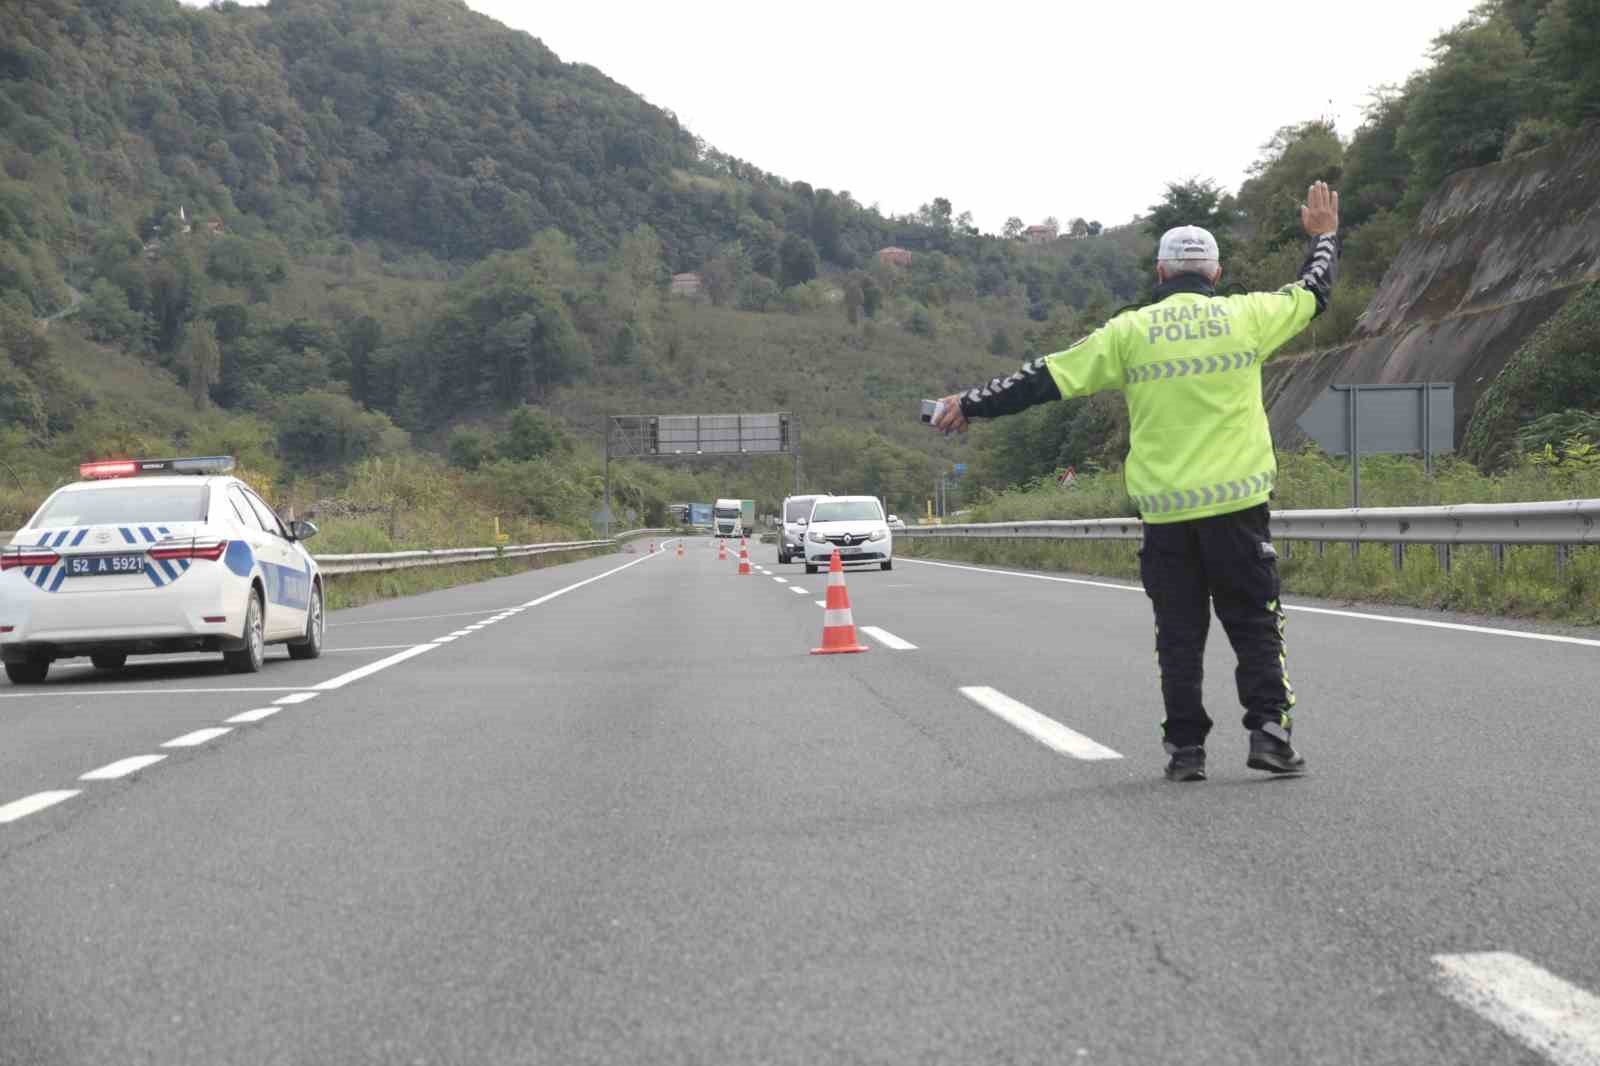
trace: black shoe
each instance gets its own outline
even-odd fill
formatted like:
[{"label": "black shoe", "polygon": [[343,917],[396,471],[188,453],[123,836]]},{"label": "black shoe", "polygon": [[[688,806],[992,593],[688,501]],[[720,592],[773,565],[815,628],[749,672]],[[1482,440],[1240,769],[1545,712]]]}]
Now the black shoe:
[{"label": "black shoe", "polygon": [[1182,747],[1168,747],[1171,757],[1165,769],[1166,780],[1178,782],[1202,781],[1206,779],[1206,756],[1204,747],[1199,745]]},{"label": "black shoe", "polygon": [[1298,774],[1307,771],[1306,760],[1296,750],[1290,741],[1289,733],[1280,726],[1271,723],[1259,729],[1251,730],[1249,738],[1248,767],[1277,774]]}]

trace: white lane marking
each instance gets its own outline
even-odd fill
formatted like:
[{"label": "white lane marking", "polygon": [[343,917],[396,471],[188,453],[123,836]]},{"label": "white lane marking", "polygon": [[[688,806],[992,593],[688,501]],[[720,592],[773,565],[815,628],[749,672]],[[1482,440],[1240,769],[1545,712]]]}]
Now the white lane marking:
[{"label": "white lane marking", "polygon": [[369,676],[440,646],[431,642],[414,646],[330,679],[311,687],[319,691],[333,690]]},{"label": "white lane marking", "polygon": [[958,689],[962,695],[1056,751],[1083,760],[1122,759],[1122,754],[1104,746],[990,687],[984,686],[969,686]]},{"label": "white lane marking", "polygon": [[232,731],[230,727],[212,727],[200,729],[165,742],[161,746],[165,748],[176,748],[200,746]]},{"label": "white lane marking", "polygon": [[278,692],[292,692],[304,690],[304,686],[271,686],[192,688],[171,688],[103,689],[90,685],[74,684],[70,685],[47,686],[20,694],[0,693],[0,699],[37,699],[43,697],[130,696],[165,695],[224,694]]},{"label": "white lane marking", "polygon": [[447,635],[447,636],[436,638],[431,642],[437,644],[444,644],[452,642],[458,639],[458,638],[452,635]]},{"label": "white lane marking", "polygon": [[303,691],[281,697],[271,701],[275,704],[282,705],[291,705],[303,703],[316,698],[317,693],[312,691]]},{"label": "white lane marking", "polygon": [[324,648],[324,654],[363,652],[404,648],[412,646],[411,644],[391,644],[387,645],[366,646],[346,648]]},{"label": "white lane marking", "polygon": [[463,637],[469,635],[470,631],[464,629],[455,631],[449,634],[450,637],[455,638]]},{"label": "white lane marking", "polygon": [[278,713],[284,708],[278,706],[269,706],[255,709],[241,713],[225,719],[225,723],[238,724],[245,724],[258,722]]},{"label": "white lane marking", "polygon": [[544,595],[528,602],[522,606],[529,608],[536,607],[576,589],[613,575],[622,571],[650,560],[653,556],[645,555],[615,568]]},{"label": "white lane marking", "polygon": [[79,779],[85,781],[118,779],[164,760],[168,756],[159,754],[150,754],[131,757],[116,761],[81,775]]},{"label": "white lane marking", "polygon": [[814,602],[816,605],[825,609],[826,607],[826,600],[815,600]]},{"label": "white lane marking", "polygon": [[782,583],[787,584],[787,579],[783,577],[779,576],[773,576],[773,580],[778,583]]},{"label": "white lane marking", "polygon": [[[1372,613],[1297,605],[1285,602],[1283,606],[1287,612],[1299,612],[1405,625],[1600,648],[1600,639],[1585,638],[1414,618],[1381,615]],[[961,565],[906,558],[905,562],[967,571],[1135,592],[1144,591],[1139,586]]]},{"label": "white lane marking", "polygon": [[429,621],[445,618],[468,617],[478,617],[498,613],[505,608],[488,609],[417,616],[407,616],[392,618],[368,619],[327,623],[330,628],[345,626],[385,624],[414,621]]},{"label": "white lane marking", "polygon": [[880,643],[893,650],[916,650],[918,646],[879,627],[862,625],[858,628]]},{"label": "white lane marking", "polygon": [[1505,951],[1433,956],[1445,994],[1560,1066],[1600,1066],[1600,998],[1560,978],[1517,955]]},{"label": "white lane marking", "polygon": [[789,586],[789,591],[802,595],[808,595],[807,590],[798,586]]},{"label": "white lane marking", "polygon": [[41,792],[13,801],[0,807],[0,824],[9,823],[52,806],[80,794],[80,790],[55,790]]}]

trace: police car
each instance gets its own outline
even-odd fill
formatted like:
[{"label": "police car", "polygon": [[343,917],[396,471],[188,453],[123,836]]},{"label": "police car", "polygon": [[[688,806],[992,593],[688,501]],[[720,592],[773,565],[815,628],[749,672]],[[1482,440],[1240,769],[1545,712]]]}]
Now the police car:
[{"label": "police car", "polygon": [[230,672],[258,672],[268,643],[286,643],[292,659],[315,659],[323,652],[324,622],[322,575],[301,543],[317,531],[305,520],[288,525],[243,481],[228,475],[235,465],[231,456],[85,463],[79,468],[83,480],[56,490],[0,553],[0,657],[13,684],[40,683],[56,659],[88,656],[97,669],[120,670],[130,654],[220,651]]}]

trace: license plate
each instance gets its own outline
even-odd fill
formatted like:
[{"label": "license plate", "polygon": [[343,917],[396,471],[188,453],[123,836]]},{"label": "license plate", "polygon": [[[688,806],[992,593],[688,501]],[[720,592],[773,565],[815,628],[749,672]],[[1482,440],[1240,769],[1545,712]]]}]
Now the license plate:
[{"label": "license plate", "polygon": [[852,555],[859,554],[864,550],[858,546],[844,546],[839,549],[842,555]]},{"label": "license plate", "polygon": [[146,560],[142,553],[119,553],[114,554],[79,556],[70,556],[65,560],[68,577],[80,577],[120,575],[142,573]]}]

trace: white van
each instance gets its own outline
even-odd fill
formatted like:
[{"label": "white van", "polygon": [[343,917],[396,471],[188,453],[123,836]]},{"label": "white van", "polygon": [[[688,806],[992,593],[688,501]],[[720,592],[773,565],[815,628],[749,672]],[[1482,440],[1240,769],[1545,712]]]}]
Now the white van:
[{"label": "white van", "polygon": [[783,503],[778,548],[778,563],[786,564],[794,560],[796,556],[803,558],[805,554],[804,540],[806,528],[814,503],[818,500],[827,498],[827,494],[788,496]]},{"label": "white van", "polygon": [[881,502],[874,496],[834,496],[820,499],[814,503],[807,525],[804,539],[806,572],[811,575],[830,563],[833,551],[838,550],[843,564],[878,563],[883,570],[892,570],[893,550],[892,535]]}]

